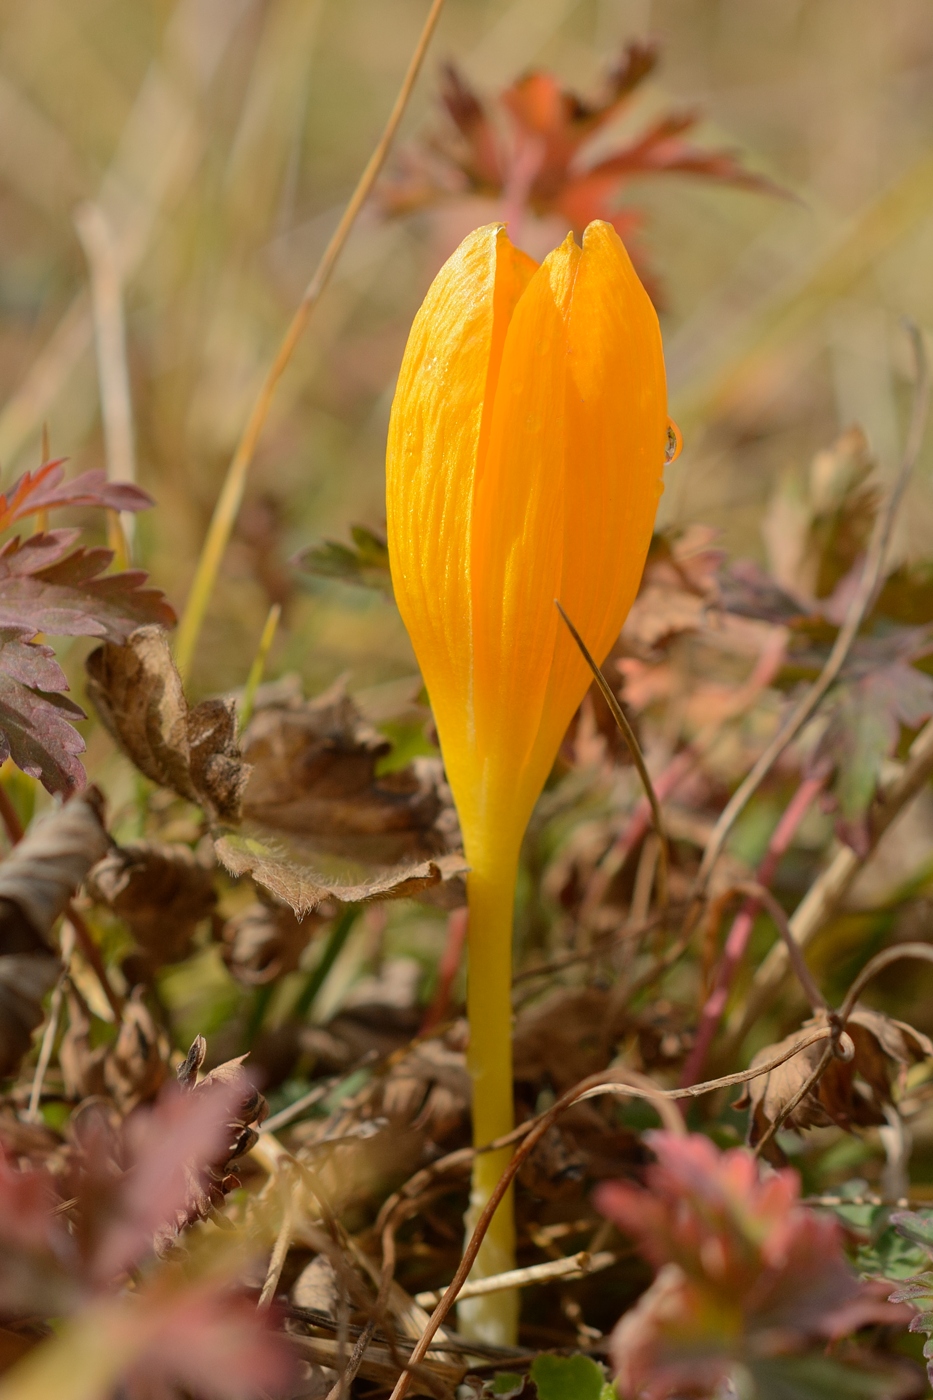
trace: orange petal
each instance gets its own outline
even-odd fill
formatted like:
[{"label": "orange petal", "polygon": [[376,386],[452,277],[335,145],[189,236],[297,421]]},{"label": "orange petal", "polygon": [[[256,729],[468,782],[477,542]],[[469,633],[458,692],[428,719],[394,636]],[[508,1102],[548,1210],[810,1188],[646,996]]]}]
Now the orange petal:
[{"label": "orange petal", "polygon": [[483,765],[476,812],[460,807],[465,836],[472,825],[503,837],[503,824],[523,830],[573,712],[587,689],[589,675],[553,604],[558,597],[600,661],[617,636],[638,587],[660,494],[667,421],[663,358],[656,314],[616,233],[601,222],[588,228],[581,253],[570,238],[545,260],[516,307],[506,337],[485,465],[477,483],[472,530],[474,678],[477,753]]},{"label": "orange petal", "polygon": [[492,224],[469,235],[436,276],[414,321],[401,368],[390,421],[387,452],[387,516],[391,569],[397,601],[428,688],[448,766],[455,769],[469,748],[473,664],[471,585],[471,529],[475,473],[485,450],[503,345],[512,310],[537,265],[512,245],[501,227]]}]

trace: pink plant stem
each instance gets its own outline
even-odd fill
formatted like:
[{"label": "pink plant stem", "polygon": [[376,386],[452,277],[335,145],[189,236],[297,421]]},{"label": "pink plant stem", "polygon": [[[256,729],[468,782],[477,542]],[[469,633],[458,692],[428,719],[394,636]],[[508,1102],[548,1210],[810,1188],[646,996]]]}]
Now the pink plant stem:
[{"label": "pink plant stem", "polygon": [[[682,1072],[681,1086],[691,1085],[699,1081],[712,1042],[720,1023],[734,978],[745,953],[760,905],[755,899],[746,899],[730,929],[717,970],[715,983],[702,1010],[695,1041]],[[788,849],[804,816],[825,782],[825,776],[806,778],[797,790],[774,831],[765,854],[756,872],[756,883],[768,887],[775,876],[780,861]]]},{"label": "pink plant stem", "polygon": [[449,1008],[452,986],[460,967],[466,940],[468,910],[464,907],[451,911],[448,920],[446,945],[439,964],[438,983],[433,1000],[426,1013],[419,1034],[423,1036],[428,1034],[444,1021]]},{"label": "pink plant stem", "polygon": [[[651,809],[647,798],[642,797],[636,805],[626,826],[605,855],[590,879],[581,906],[581,919],[584,923],[601,902],[614,876],[625,862],[628,855],[647,833],[652,823]],[[662,802],[670,797],[699,760],[699,755],[689,746],[679,752],[653,783],[658,800]]]}]

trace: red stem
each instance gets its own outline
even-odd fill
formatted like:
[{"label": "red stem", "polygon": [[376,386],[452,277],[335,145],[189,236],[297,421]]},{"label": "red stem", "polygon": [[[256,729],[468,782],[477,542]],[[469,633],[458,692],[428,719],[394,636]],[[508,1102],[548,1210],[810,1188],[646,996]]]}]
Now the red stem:
[{"label": "red stem", "polygon": [[[734,921],[726,939],[713,987],[702,1010],[695,1041],[682,1072],[681,1085],[691,1085],[700,1079],[709,1050],[722,1018],[734,978],[744,956],[754,923],[761,906],[756,899],[746,899]],[[825,776],[806,778],[797,790],[774,831],[765,854],[756,873],[756,884],[770,886],[782,858],[788,849],[804,816],[825,782]]]},{"label": "red stem", "polygon": [[427,1011],[418,1035],[425,1036],[443,1022],[449,1009],[452,986],[460,967],[466,940],[468,912],[467,907],[455,909],[449,914],[447,926],[447,941],[439,963],[437,987],[432,1002]]}]

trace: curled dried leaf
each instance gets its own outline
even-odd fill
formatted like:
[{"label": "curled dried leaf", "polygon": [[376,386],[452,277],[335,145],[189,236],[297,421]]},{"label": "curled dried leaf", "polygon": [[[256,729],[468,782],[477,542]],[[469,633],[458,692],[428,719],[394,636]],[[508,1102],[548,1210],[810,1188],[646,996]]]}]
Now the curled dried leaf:
[{"label": "curled dried leaf", "polygon": [[223,929],[222,953],[225,963],[236,980],[246,986],[263,985],[297,968],[307,945],[329,921],[327,915],[319,912],[310,914],[299,920],[289,905],[260,890],[260,899],[227,921]]},{"label": "curled dried leaf", "polygon": [[108,905],[129,926],[139,951],[133,962],[133,975],[149,979],[161,965],[180,961],[188,954],[197,925],[212,913],[217,901],[210,859],[182,844],[162,844],[144,841],[113,849],[90,873],[87,889],[94,898]]},{"label": "curled dried leaf", "polygon": [[51,942],[51,930],[89,871],[109,847],[110,839],[102,823],[103,801],[97,789],[91,789],[48,816],[36,822],[0,867],[0,1076],[12,1072],[29,1047],[32,1033],[43,1019],[42,1000],[58,976],[60,964]]},{"label": "curled dried leaf", "polygon": [[211,817],[230,822],[239,821],[241,801],[250,771],[241,759],[236,740],[236,721],[233,701],[207,700],[190,710],[163,628],[147,625],[134,631],[123,646],[106,642],[87,657],[88,693],[108,731],[139,770],[154,782],[203,807]]},{"label": "curled dried leaf", "polygon": [[229,873],[238,877],[250,875],[257,884],[285,903],[301,918],[317,909],[325,900],[334,899],[346,904],[397,898],[415,897],[445,882],[454,880],[467,872],[468,867],[461,856],[447,855],[413,865],[405,865],[380,872],[357,884],[334,881],[317,871],[283,859],[268,845],[254,838],[228,832],[215,839],[215,851],[220,862]]},{"label": "curled dried leaf", "polygon": [[[884,1107],[892,1102],[894,1072],[933,1055],[933,1041],[914,1028],[872,1009],[857,1005],[848,1018],[846,1029],[855,1049],[849,1060],[831,1059],[817,1084],[810,1089],[784,1121],[789,1129],[834,1125],[848,1131],[857,1126],[881,1125],[887,1121]],[[749,1144],[755,1146],[813,1073],[825,1052],[826,1043],[818,1040],[767,1074],[751,1080],[734,1107],[750,1109]],[[799,1030],[778,1044],[764,1048],[752,1061],[752,1068],[790,1047],[800,1036]],[[764,1149],[770,1160],[782,1164],[784,1157],[773,1138]],[[805,1021],[802,1031],[827,1023],[825,1013]]]},{"label": "curled dried leaf", "polygon": [[258,1138],[255,1128],[267,1115],[267,1103],[243,1067],[244,1056],[225,1062],[198,1079],[198,1071],[206,1053],[206,1043],[200,1035],[194,1042],[177,1076],[185,1095],[197,1102],[200,1097],[207,1105],[216,1091],[221,1091],[228,1110],[218,1142],[209,1160],[194,1161],[186,1169],[186,1188],[184,1204],[156,1235],[156,1247],[160,1251],[167,1249],[181,1231],[198,1220],[206,1218],[228,1192],[240,1184],[235,1172],[236,1164],[255,1144]]},{"label": "curled dried leaf", "polygon": [[293,695],[257,709],[242,739],[244,759],[253,767],[243,799],[243,815],[268,829],[296,834],[323,851],[357,860],[387,864],[406,858],[430,856],[449,849],[451,801],[439,763],[424,759],[386,776],[377,776],[377,764],[390,750],[389,742],[364,720],[340,683],[311,701]]}]

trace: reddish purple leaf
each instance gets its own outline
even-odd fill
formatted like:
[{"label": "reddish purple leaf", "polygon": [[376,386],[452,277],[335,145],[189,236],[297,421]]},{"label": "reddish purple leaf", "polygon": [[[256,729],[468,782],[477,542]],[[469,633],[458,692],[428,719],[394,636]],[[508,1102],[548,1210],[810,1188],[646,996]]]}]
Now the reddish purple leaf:
[{"label": "reddish purple leaf", "polygon": [[114,557],[109,549],[80,547],[68,553],[78,534],[71,530],[57,530],[35,535],[25,540],[15,537],[0,549],[0,628],[23,629],[29,636],[41,631],[52,635],[97,636],[121,644],[137,626],[153,623],[168,627],[175,624],[175,613],[160,590],[142,587],[148,575],[138,569],[107,575],[103,573]]},{"label": "reddish purple leaf", "polygon": [[36,472],[26,472],[4,493],[0,493],[0,530],[4,530],[14,523],[30,515],[55,508],[85,506],[134,511],[150,508],[155,503],[148,494],[132,483],[110,482],[103,470],[92,470],[70,480],[64,480],[64,458],[43,464]]},{"label": "reddish purple leaf", "polygon": [[0,762],[9,757],[26,773],[40,780],[48,791],[65,795],[84,786],[85,772],[77,756],[85,750],[84,740],[73,727],[73,721],[85,718],[84,710],[60,692],[68,689],[66,678],[49,647],[25,641],[23,628],[1,627],[0,632]]}]

